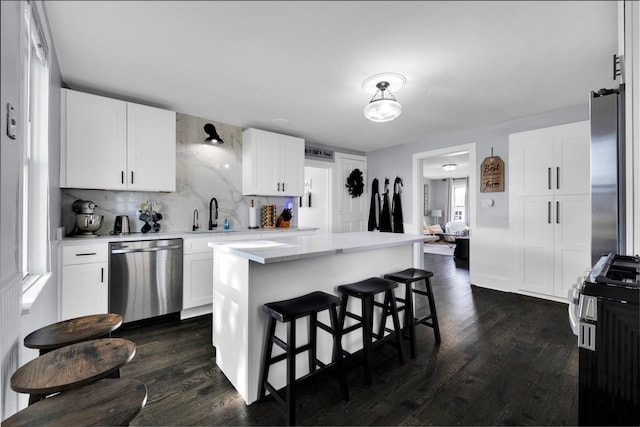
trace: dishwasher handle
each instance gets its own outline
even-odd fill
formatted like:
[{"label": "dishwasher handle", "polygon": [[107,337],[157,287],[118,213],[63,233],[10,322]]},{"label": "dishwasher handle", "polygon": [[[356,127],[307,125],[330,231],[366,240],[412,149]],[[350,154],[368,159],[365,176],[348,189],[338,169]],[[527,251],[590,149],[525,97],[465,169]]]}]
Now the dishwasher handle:
[{"label": "dishwasher handle", "polygon": [[162,246],[146,248],[130,248],[112,249],[111,252],[113,254],[124,254],[128,253],[149,252],[155,252],[167,250],[172,250],[181,249],[181,245],[168,245],[166,246]]}]

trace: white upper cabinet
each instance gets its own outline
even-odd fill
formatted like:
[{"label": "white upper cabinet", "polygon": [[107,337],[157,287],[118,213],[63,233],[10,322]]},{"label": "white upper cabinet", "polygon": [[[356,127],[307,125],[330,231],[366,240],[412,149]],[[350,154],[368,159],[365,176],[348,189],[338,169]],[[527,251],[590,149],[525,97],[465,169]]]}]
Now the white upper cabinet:
[{"label": "white upper cabinet", "polygon": [[589,121],[580,122],[519,133],[510,135],[510,160],[520,173],[510,178],[510,184],[514,192],[519,195],[551,195],[590,194],[590,136]]},{"label": "white upper cabinet", "polygon": [[128,131],[127,145],[128,183],[128,190],[169,191],[175,191],[176,183],[176,117],[175,112],[137,104],[127,103]]},{"label": "white upper cabinet", "polygon": [[288,196],[302,196],[304,191],[304,139],[255,129],[248,129],[243,132],[243,195]]},{"label": "white upper cabinet", "polygon": [[118,190],[175,191],[176,130],[175,112],[160,109],[65,89],[62,89],[61,152],[61,169],[60,186],[64,188],[76,188]]}]

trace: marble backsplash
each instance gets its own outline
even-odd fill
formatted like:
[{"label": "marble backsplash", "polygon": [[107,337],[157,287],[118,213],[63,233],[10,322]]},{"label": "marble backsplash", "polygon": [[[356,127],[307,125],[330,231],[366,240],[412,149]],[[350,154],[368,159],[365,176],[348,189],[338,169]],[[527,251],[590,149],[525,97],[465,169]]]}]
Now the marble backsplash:
[{"label": "marble backsplash", "polygon": [[[217,198],[219,215],[218,228],[222,228],[224,218],[227,214],[232,229],[247,229],[249,224],[249,208],[252,198],[257,209],[259,226],[260,218],[260,206],[267,203],[275,204],[279,214],[289,203],[293,204],[293,217],[291,226],[297,225],[297,198],[279,197],[251,197],[242,195],[242,128],[182,114],[177,114],[176,131],[177,135],[176,152],[176,192],[172,193],[70,189],[63,189],[62,206],[62,220],[68,234],[72,231],[75,217],[70,205],[77,199],[94,201],[98,206],[96,213],[104,216],[104,222],[98,233],[102,235],[108,234],[113,230],[114,218],[118,215],[129,215],[132,232],[138,232],[144,223],[137,218],[139,206],[149,200],[158,201],[163,218],[160,222],[162,231],[179,232],[192,230],[194,210],[198,211],[200,229],[206,229],[208,225],[209,203],[212,197]],[[213,123],[224,142],[223,146],[204,143],[206,136],[203,128],[206,123]]]}]

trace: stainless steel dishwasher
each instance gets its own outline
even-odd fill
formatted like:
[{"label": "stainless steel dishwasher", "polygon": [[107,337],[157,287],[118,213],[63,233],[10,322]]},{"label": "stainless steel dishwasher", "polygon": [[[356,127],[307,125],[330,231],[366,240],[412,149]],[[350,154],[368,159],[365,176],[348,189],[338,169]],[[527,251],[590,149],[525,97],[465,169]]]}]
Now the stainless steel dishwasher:
[{"label": "stainless steel dishwasher", "polygon": [[181,311],[183,303],[183,239],[167,239],[161,240],[114,242],[109,244],[110,255],[109,264],[109,312],[121,314],[124,323],[155,317]]}]

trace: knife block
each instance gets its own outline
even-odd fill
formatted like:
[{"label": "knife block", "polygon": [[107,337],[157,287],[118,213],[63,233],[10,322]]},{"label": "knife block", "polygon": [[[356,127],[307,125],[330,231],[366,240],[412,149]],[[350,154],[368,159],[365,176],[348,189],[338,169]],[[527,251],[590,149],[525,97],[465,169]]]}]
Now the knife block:
[{"label": "knife block", "polygon": [[289,228],[290,226],[290,221],[286,221],[284,220],[282,215],[280,215],[277,220],[277,227],[282,228]]}]

